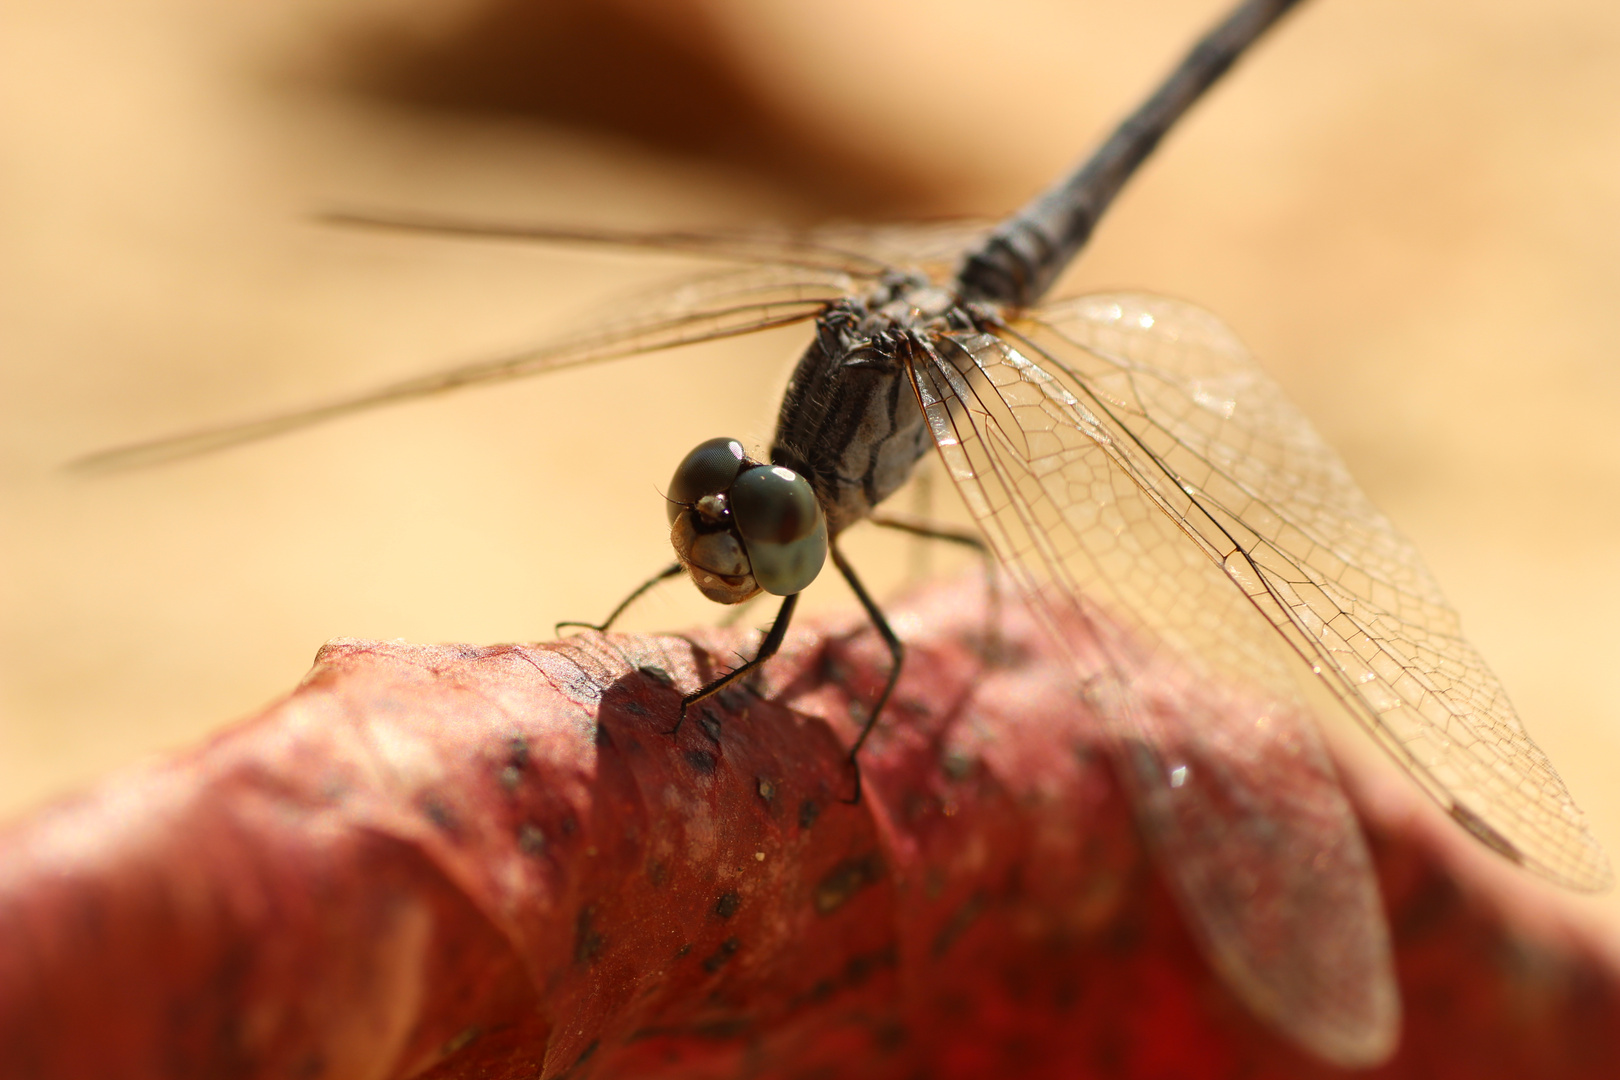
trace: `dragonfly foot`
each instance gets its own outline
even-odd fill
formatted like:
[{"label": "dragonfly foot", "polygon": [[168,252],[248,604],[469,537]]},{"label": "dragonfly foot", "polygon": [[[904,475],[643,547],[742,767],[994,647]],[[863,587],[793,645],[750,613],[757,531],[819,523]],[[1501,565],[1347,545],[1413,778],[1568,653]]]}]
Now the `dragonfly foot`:
[{"label": "dragonfly foot", "polygon": [[585,621],[558,621],[554,626],[554,634],[560,635],[565,628],[578,628],[592,630],[598,632],[606,632],[609,624],[594,624]]},{"label": "dragonfly foot", "polygon": [[684,699],[681,704],[676,723],[673,727],[661,733],[672,738],[677,736],[686,718],[687,713],[688,701]]},{"label": "dragonfly foot", "polygon": [[853,794],[848,798],[840,798],[839,802],[853,806],[858,805],[862,802],[863,791],[861,770],[855,752],[852,751],[847,760],[853,776]]}]

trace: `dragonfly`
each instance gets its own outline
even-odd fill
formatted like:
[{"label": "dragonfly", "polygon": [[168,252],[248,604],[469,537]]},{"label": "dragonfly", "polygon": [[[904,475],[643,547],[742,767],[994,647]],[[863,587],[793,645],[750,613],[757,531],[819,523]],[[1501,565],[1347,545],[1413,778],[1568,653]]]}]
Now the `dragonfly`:
[{"label": "dragonfly", "polygon": [[[676,563],[640,588],[682,574],[723,604],[774,594],[782,604],[755,657],[683,698],[684,709],[767,662],[783,641],[799,596],[829,561],[847,581],[892,654],[891,672],[850,752],[859,751],[900,676],[905,649],[838,546],[931,452],[938,455],[1000,565],[1072,658],[1080,691],[1102,717],[1144,835],[1211,965],[1252,1011],[1317,1056],[1348,1067],[1376,1064],[1394,1052],[1400,1017],[1389,940],[1368,852],[1299,687],[1299,672],[1316,681],[1465,831],[1504,857],[1565,888],[1597,892],[1613,882],[1608,861],[1551,763],[1532,740],[1415,550],[1357,487],[1346,466],[1226,326],[1193,304],[1134,292],[1045,300],[1124,183],[1189,107],[1297,0],[1245,0],[1210,31],[1081,166],[996,227],[926,226],[781,234],[538,228],[411,215],[333,214],[342,223],[454,236],[676,251],[717,261],[722,268],[645,299],[630,316],[553,344],[406,380],[312,408],[105,451],[76,463],[91,469],[151,464],[249,442],[394,402],[807,322],[814,333],[788,384],[771,447],[757,459],[737,439],[709,439],[680,462],[666,496]],[[1167,702],[1165,670],[1200,688],[1199,702]]]}]

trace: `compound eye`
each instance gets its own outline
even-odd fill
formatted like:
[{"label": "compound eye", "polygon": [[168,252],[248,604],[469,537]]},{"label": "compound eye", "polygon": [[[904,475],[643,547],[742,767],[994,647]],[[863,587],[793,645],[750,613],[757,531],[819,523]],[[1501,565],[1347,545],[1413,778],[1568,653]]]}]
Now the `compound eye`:
[{"label": "compound eye", "polygon": [[672,525],[684,507],[689,506],[705,496],[724,492],[737,476],[745,456],[743,446],[735,439],[723,437],[707,440],[688,453],[677,468],[667,490],[668,516]]},{"label": "compound eye", "polygon": [[731,486],[730,499],[733,522],[746,547],[757,585],[774,595],[787,596],[803,590],[818,575],[828,552],[826,521],[810,484],[795,472],[779,466],[761,467],[745,470]]},{"label": "compound eye", "polygon": [[745,540],[775,543],[790,543],[811,535],[822,513],[813,491],[804,477],[782,466],[762,466],[744,471],[732,485],[729,499],[736,526]]}]

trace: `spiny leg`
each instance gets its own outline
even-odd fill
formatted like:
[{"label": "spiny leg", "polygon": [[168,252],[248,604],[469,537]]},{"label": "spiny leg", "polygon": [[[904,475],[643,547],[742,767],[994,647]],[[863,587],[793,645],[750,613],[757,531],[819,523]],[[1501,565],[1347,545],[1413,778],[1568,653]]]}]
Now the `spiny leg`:
[{"label": "spiny leg", "polygon": [[892,659],[892,666],[886,683],[850,751],[849,758],[854,774],[854,794],[848,802],[852,804],[859,803],[861,796],[861,777],[857,756],[874,727],[897,684],[904,662],[904,646],[835,544],[829,550],[834,563],[853,591],[888,648]]},{"label": "spiny leg", "polygon": [[662,570],[639,586],[617,605],[606,619],[601,624],[594,624],[578,621],[561,621],[556,624],[554,632],[559,633],[566,627],[577,627],[606,632],[622,613],[638,599],[658,584],[683,572],[683,565],[677,562]]},{"label": "spiny leg", "polygon": [[952,528],[909,516],[884,513],[872,513],[866,519],[878,526],[903,532],[923,538],[954,543],[969,547],[986,557],[991,557],[991,552],[981,536],[976,530]]},{"label": "spiny leg", "polygon": [[769,660],[779,650],[789,626],[795,609],[799,594],[792,594],[785,598],[776,618],[753,658],[683,698],[677,723],[667,734],[676,735],[684,721],[689,707],[713,695],[733,683],[743,678]]}]

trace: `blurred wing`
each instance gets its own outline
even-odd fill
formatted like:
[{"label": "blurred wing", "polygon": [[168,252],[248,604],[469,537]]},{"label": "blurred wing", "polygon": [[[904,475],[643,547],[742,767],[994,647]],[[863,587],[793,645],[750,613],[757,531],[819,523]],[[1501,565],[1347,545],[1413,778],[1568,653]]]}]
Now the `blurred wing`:
[{"label": "blurred wing", "polygon": [[185,458],[270,437],[359,412],[466,387],[526,377],[573,366],[756,332],[814,318],[829,302],[849,293],[854,285],[843,271],[814,272],[800,267],[753,267],[686,281],[639,297],[634,317],[601,325],[586,334],[501,357],[445,369],[294,411],[109,449],[76,460],[68,467],[81,471],[103,471],[139,467]]},{"label": "blurred wing", "polygon": [[1208,312],[1168,299],[1125,295],[1088,297],[1052,305],[1011,329],[1042,362],[1063,368],[1148,491],[1306,660],[1365,727],[1456,820],[1487,845],[1558,883],[1580,890],[1603,890],[1613,881],[1608,861],[1548,759],[1528,736],[1495,676],[1460,632],[1459,621],[1415,551],[1357,488],[1343,463],[1228,330]]},{"label": "blurred wing", "polygon": [[1002,561],[1074,656],[1090,697],[1112,726],[1122,773],[1164,872],[1213,965],[1248,1007],[1318,1054],[1342,1065],[1368,1065],[1385,1059],[1395,1043],[1399,1011],[1386,928],[1370,861],[1355,821],[1290,676],[1288,658],[1267,620],[1155,499],[1142,456],[1088,399],[1084,383],[1061,364],[991,334],[936,336],[933,356],[913,366],[915,384],[944,463]]},{"label": "blurred wing", "polygon": [[952,269],[964,250],[973,249],[994,224],[979,220],[954,220],[911,224],[826,226],[798,233],[778,230],[730,231],[644,231],[577,228],[479,220],[415,213],[340,210],[320,214],[317,221],[343,226],[456,238],[539,243],[625,250],[670,252],[755,265],[774,265],[840,272],[859,279],[872,279],[896,268],[917,268],[935,278]]},{"label": "blurred wing", "polygon": [[812,240],[840,250],[860,253],[893,268],[916,270],[936,281],[951,281],[965,251],[977,250],[997,222],[980,219],[949,219],[929,222],[825,226],[808,233]]},{"label": "blurred wing", "polygon": [[494,240],[637,251],[659,251],[755,265],[793,266],[803,270],[823,270],[861,278],[877,278],[890,268],[890,264],[856,247],[841,247],[834,236],[773,230],[743,231],[713,231],[606,229],[575,228],[379,210],[330,210],[315,217],[322,224],[470,240]]}]

